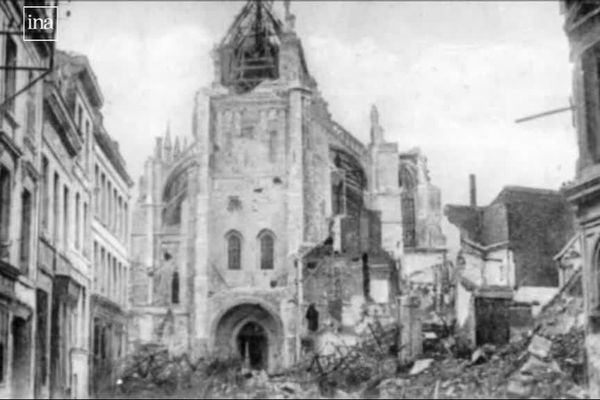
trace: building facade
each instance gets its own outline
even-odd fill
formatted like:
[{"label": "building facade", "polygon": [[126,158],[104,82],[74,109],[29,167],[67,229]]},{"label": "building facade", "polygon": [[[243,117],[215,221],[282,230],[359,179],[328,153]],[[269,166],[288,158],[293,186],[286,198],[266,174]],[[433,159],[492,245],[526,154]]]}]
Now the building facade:
[{"label": "building facade", "polygon": [[82,104],[88,109],[101,106],[102,97],[93,72],[84,56],[55,51],[53,73],[44,81],[43,142],[40,168],[41,172],[41,189],[38,291],[38,306],[37,313],[38,325],[45,328],[38,331],[38,347],[36,365],[36,397],[66,397],[79,398],[88,396],[89,318],[90,291],[92,287],[91,228],[90,208],[93,190],[91,175],[93,135],[93,121],[83,110]]},{"label": "building facade", "polygon": [[[287,2],[284,22],[275,15],[271,1],[248,1],[213,54],[214,83],[196,95],[190,144],[167,134],[157,139],[155,151],[146,164],[133,214],[132,239],[132,296],[131,343],[159,341],[175,352],[188,352],[194,355],[242,356],[251,366],[272,372],[296,362],[302,351],[302,336],[316,326],[352,326],[355,304],[382,305],[389,312],[398,295],[398,269],[404,253],[402,195],[405,190],[399,181],[402,160],[397,143],[386,142],[376,107],[371,110],[371,142],[366,146],[333,120],[306,63],[301,42],[294,30],[295,19]],[[308,323],[308,308],[311,315],[319,315],[320,324]],[[334,279],[316,278],[333,274]]]},{"label": "building facade", "polygon": [[[129,191],[132,185],[117,147],[103,128],[101,110],[103,99],[97,80],[85,56],[55,50],[53,41],[23,41],[23,6],[56,5],[51,2],[14,0],[0,3],[0,20],[3,30],[0,40],[1,61],[0,79],[0,398],[86,398],[97,379],[91,372],[111,380],[111,374],[101,369],[109,362],[113,364],[124,351],[126,327],[129,219]],[[58,17],[43,9],[27,9],[35,17]],[[42,39],[52,39],[52,34],[39,31],[33,35],[45,35]]]},{"label": "building facade", "polygon": [[565,18],[564,29],[570,43],[570,59],[573,65],[572,96],[574,108],[573,113],[579,151],[574,181],[567,185],[566,190],[569,200],[574,205],[583,240],[581,246],[583,261],[583,272],[585,313],[586,347],[590,395],[593,398],[600,397],[600,224],[600,201],[598,197],[600,190],[600,111],[598,107],[600,100],[600,85],[598,72],[600,67],[600,4],[593,2],[561,1],[561,11]]},{"label": "building facade", "polygon": [[[36,288],[38,255],[37,250],[40,173],[39,167],[42,143],[42,99],[43,87],[41,79],[49,72],[52,49],[48,42],[25,42],[22,33],[23,16],[22,7],[27,1],[8,1],[0,4],[0,23],[4,29],[0,39],[1,62],[0,79],[0,392],[0,397],[25,398],[34,396],[35,356],[35,346],[38,328],[35,315],[38,299]],[[35,11],[36,16],[45,16],[44,11]]]},{"label": "building facade", "polygon": [[89,115],[84,110],[84,119],[90,118],[94,121],[93,142],[91,149],[93,160],[90,165],[90,178],[94,188],[92,198],[92,218],[90,252],[93,258],[93,280],[90,303],[90,358],[89,362],[90,394],[100,396],[106,390],[110,390],[115,384],[117,367],[126,354],[129,297],[128,293],[130,264],[129,247],[130,230],[129,203],[133,184],[126,170],[124,161],[119,151],[118,143],[109,136],[102,123],[102,116],[93,107]]}]

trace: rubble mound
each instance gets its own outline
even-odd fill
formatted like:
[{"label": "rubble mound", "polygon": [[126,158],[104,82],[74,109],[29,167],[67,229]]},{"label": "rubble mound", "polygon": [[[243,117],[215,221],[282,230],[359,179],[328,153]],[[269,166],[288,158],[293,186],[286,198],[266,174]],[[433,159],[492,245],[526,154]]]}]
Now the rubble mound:
[{"label": "rubble mound", "polygon": [[[585,360],[584,349],[583,304],[580,287],[580,276],[575,276],[543,309],[537,317],[534,331],[522,339],[499,348],[487,345],[474,351],[470,359],[459,358],[447,351],[425,354],[432,362],[425,363],[418,359],[412,369],[413,375],[409,371],[382,382],[378,387],[380,398],[587,398],[587,393],[583,388],[585,384]],[[424,369],[414,367],[426,364],[430,366]]]}]

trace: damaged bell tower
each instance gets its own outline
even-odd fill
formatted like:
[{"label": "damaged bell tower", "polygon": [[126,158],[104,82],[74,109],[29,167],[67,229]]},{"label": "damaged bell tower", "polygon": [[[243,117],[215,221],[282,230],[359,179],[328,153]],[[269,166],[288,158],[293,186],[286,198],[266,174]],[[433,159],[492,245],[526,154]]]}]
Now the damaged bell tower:
[{"label": "damaged bell tower", "polygon": [[221,82],[223,86],[233,86],[238,95],[252,90],[265,79],[277,79],[279,75],[278,65],[280,38],[283,29],[281,23],[272,13],[272,1],[259,1],[248,2],[234,23],[234,29],[230,30],[221,43],[219,50],[219,56],[221,60],[222,70]]}]

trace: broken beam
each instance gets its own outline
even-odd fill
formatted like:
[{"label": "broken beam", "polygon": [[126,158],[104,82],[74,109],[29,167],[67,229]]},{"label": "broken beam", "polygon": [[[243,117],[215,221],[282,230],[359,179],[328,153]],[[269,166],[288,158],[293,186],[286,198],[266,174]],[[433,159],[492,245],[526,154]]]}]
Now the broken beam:
[{"label": "broken beam", "polygon": [[565,107],[536,114],[522,118],[515,120],[515,123],[519,123],[524,122],[542,117],[559,113],[575,109],[574,105],[569,107]]}]

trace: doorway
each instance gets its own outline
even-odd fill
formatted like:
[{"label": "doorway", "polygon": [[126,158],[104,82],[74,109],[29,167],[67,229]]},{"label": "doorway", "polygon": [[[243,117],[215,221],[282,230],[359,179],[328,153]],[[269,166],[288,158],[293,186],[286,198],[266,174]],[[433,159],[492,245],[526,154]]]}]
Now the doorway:
[{"label": "doorway", "polygon": [[30,354],[31,356],[30,347],[31,346],[30,339],[31,339],[28,321],[19,317],[14,317],[12,325],[13,345],[13,384],[15,397],[20,398],[28,397],[28,388],[30,381]]},{"label": "doorway", "polygon": [[262,369],[267,370],[268,364],[268,341],[266,333],[264,329],[260,324],[253,322],[247,322],[240,330],[237,337],[238,348],[245,365],[250,368],[255,369]]},{"label": "doorway", "polygon": [[475,303],[476,339],[476,345],[479,346],[486,344],[503,345],[509,342],[510,332],[509,317],[508,313],[510,301],[502,298],[490,298],[476,297]]}]

